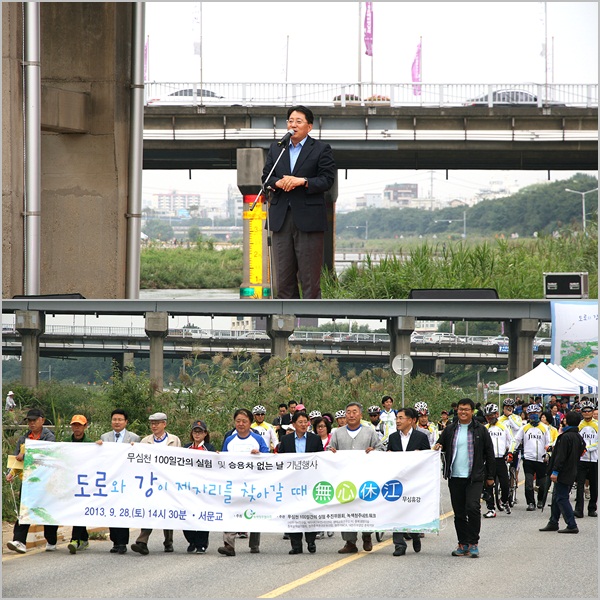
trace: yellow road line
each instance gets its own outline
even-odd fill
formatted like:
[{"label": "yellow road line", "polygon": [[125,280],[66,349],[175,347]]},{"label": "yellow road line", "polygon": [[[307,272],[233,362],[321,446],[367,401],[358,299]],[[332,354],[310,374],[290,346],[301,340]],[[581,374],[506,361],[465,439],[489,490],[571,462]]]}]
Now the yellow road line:
[{"label": "yellow road line", "polygon": [[[367,552],[361,552],[343,558],[327,566],[317,570],[301,578],[284,585],[257,598],[274,598],[279,596],[300,586],[315,580],[352,562],[367,556]],[[392,538],[373,545],[372,552],[376,552],[390,546],[393,542]],[[441,515],[440,520],[443,520],[454,514],[449,512]]]}]

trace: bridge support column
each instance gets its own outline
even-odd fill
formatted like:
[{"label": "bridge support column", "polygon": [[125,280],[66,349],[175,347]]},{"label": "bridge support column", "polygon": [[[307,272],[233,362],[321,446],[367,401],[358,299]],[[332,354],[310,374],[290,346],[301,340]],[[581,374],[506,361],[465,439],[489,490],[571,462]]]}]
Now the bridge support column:
[{"label": "bridge support column", "polygon": [[39,337],[45,330],[45,314],[39,311],[33,311],[17,310],[15,313],[15,326],[22,339],[22,368],[21,381],[24,386],[33,388],[37,387],[39,380]]},{"label": "bridge support column", "polygon": [[508,370],[508,382],[521,376],[530,371],[533,367],[533,340],[539,329],[539,321],[536,319],[525,318],[510,321],[508,329],[509,345]]},{"label": "bridge support column", "polygon": [[434,371],[438,384],[441,385],[442,379],[442,377],[445,372],[445,359],[441,359],[439,358],[435,360]]},{"label": "bridge support column", "polygon": [[267,217],[267,207],[266,198],[262,197],[252,211],[250,208],[261,188],[261,178],[265,160],[265,150],[258,148],[242,149],[236,150],[237,172],[237,179],[238,187],[243,196],[243,250],[244,254],[243,273],[243,280],[240,289],[240,299],[260,299],[272,297],[272,277],[268,257],[267,232],[265,228],[265,224]]},{"label": "bridge support column", "polygon": [[295,328],[295,315],[273,315],[268,317],[267,326],[267,333],[271,339],[271,351],[272,355],[282,358],[286,358],[289,351],[289,337],[293,332]]},{"label": "bridge support column", "polygon": [[168,313],[164,312],[145,313],[145,330],[150,342],[150,378],[153,391],[157,391],[162,390],[163,386],[164,372],[164,340],[168,331]]},{"label": "bridge support column", "polygon": [[387,323],[387,327],[390,338],[390,366],[395,356],[402,354],[406,355],[410,355],[410,337],[415,327],[415,317],[410,317],[402,316],[388,319]]}]

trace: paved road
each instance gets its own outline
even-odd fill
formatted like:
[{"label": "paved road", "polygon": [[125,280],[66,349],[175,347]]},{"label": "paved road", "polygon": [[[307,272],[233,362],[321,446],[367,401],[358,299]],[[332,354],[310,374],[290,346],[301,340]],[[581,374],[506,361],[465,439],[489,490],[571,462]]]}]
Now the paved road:
[{"label": "paved road", "polygon": [[[150,554],[144,557],[129,551],[123,556],[108,554],[111,542],[93,541],[89,549],[75,556],[70,555],[64,542],[54,554],[35,549],[24,555],[2,555],[3,598],[125,598],[129,597],[182,598],[457,598],[598,598],[598,520],[589,517],[579,520],[580,534],[562,535],[537,531],[546,523],[548,511],[526,512],[522,485],[519,490],[519,502],[510,516],[500,512],[497,518],[483,520],[479,559],[451,557],[456,541],[445,481],[442,485],[442,530],[439,536],[427,534],[420,554],[415,554],[410,546],[405,557],[393,557],[390,533],[371,551],[347,556],[336,553],[342,545],[340,534],[317,542],[317,554],[288,555],[289,543],[279,534],[262,534],[260,554],[250,554],[246,539],[237,539],[237,557],[222,557],[215,552],[221,541],[221,533],[211,533],[209,551],[204,555],[187,555],[185,540],[180,532],[175,532],[175,554],[162,553],[162,531],[155,531],[150,538]],[[132,530],[132,542],[138,531]]]}]

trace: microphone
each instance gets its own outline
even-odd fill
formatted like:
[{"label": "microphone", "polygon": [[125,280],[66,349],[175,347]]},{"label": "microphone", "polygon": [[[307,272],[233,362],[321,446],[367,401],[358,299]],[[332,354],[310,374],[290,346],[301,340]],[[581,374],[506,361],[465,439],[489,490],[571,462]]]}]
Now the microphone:
[{"label": "microphone", "polygon": [[290,139],[295,132],[292,128],[286,132],[286,133],[278,142],[278,146],[281,146],[288,143]]}]

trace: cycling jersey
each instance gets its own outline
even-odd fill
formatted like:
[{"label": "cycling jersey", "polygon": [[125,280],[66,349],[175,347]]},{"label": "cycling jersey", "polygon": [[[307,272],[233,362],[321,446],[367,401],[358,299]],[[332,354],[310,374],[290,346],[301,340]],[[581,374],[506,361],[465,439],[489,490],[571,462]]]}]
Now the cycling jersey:
[{"label": "cycling jersey", "polygon": [[550,434],[548,426],[540,423],[537,426],[527,423],[515,435],[511,445],[510,451],[514,452],[522,443],[523,447],[523,456],[525,460],[543,462],[546,451],[546,447],[550,444]]},{"label": "cycling jersey", "polygon": [[266,444],[270,450],[274,450],[274,448],[279,444],[279,439],[276,431],[273,426],[265,422],[260,423],[254,422],[251,426],[252,430],[262,436]]},{"label": "cycling jersey", "polygon": [[512,439],[523,425],[521,417],[520,417],[514,413],[508,416],[502,415],[498,418],[498,422],[502,424],[507,428]]},{"label": "cycling jersey", "polygon": [[503,458],[510,447],[512,440],[508,427],[498,421],[492,426],[489,422],[484,426],[487,428],[491,438],[494,449],[495,458]]},{"label": "cycling jersey", "polygon": [[439,436],[439,431],[437,427],[432,423],[428,423],[426,427],[422,427],[421,425],[417,425],[417,430],[420,431],[428,436],[429,444],[432,449],[435,444]]},{"label": "cycling jersey", "polygon": [[396,431],[396,411],[392,409],[389,412],[384,410],[380,411],[380,423],[382,427],[383,436],[381,440],[384,445],[387,446],[388,440],[390,434]]},{"label": "cycling jersey", "polygon": [[598,462],[598,421],[593,419],[589,421],[582,420],[579,425],[579,432],[586,444],[586,451],[579,460],[587,462]]}]

